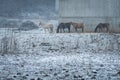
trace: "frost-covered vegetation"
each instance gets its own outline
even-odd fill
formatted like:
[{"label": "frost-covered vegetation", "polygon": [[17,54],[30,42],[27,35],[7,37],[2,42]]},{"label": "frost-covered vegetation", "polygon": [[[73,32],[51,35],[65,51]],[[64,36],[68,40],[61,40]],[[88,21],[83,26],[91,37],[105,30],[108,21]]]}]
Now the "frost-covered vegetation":
[{"label": "frost-covered vegetation", "polygon": [[1,46],[0,48],[1,52],[0,59],[0,80],[119,80],[120,78],[120,34],[98,33],[70,33],[72,34],[64,33],[59,33],[61,34],[54,33],[48,34],[50,33],[44,33],[44,30],[42,29],[33,30],[29,31],[12,31],[9,29],[4,29],[6,30],[1,30],[0,35]]}]

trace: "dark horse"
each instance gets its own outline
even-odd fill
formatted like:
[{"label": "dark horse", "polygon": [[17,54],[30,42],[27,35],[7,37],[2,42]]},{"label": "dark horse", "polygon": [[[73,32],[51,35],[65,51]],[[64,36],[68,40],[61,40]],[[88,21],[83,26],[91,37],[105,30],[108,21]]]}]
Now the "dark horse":
[{"label": "dark horse", "polygon": [[60,23],[57,28],[57,33],[62,32],[62,29],[65,33],[65,28],[67,28],[69,33],[70,33],[70,31],[71,23]]},{"label": "dark horse", "polygon": [[107,23],[99,23],[95,29],[94,32],[105,32],[103,31],[109,32],[109,25],[111,24]]}]

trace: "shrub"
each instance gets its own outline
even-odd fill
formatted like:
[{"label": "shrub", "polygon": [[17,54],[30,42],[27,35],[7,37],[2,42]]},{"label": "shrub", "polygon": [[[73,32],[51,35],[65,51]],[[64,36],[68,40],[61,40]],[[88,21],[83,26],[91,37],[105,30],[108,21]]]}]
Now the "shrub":
[{"label": "shrub", "polygon": [[25,30],[23,31],[31,30],[39,28],[35,23],[30,21],[25,21],[27,22],[23,22],[20,27],[19,30]]}]

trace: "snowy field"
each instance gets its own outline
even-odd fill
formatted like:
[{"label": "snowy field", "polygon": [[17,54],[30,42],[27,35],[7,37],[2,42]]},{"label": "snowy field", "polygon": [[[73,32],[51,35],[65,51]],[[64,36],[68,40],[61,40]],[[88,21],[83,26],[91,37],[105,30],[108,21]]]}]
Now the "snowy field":
[{"label": "snowy field", "polygon": [[[34,31],[18,32],[13,33],[9,31],[5,32],[0,31],[0,39],[1,43],[0,48],[1,55],[0,56],[0,80],[120,80],[120,34],[99,33],[62,33],[58,34],[54,33],[49,34],[40,32],[40,30],[32,30]],[[6,47],[7,46],[6,51],[2,48]],[[7,52],[6,54],[3,52]]]}]

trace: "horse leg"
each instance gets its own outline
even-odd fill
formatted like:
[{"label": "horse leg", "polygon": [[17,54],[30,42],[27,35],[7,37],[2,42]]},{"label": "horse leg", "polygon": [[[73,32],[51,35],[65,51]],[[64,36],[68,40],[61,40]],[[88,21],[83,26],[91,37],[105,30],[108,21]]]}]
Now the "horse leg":
[{"label": "horse leg", "polygon": [[49,33],[53,32],[51,30],[51,28],[48,29]]},{"label": "horse leg", "polygon": [[101,32],[104,32],[103,28],[101,26]]},{"label": "horse leg", "polygon": [[65,28],[63,28],[63,32],[65,33]]},{"label": "horse leg", "polygon": [[58,33],[61,33],[62,31],[60,27],[58,30]]},{"label": "horse leg", "polygon": [[60,29],[60,33],[62,33],[62,29]]},{"label": "horse leg", "polygon": [[100,29],[100,32],[104,32],[102,26]]},{"label": "horse leg", "polygon": [[46,29],[46,33],[49,32],[49,29]]},{"label": "horse leg", "polygon": [[104,32],[103,30],[104,34],[107,30],[107,28],[103,28]]},{"label": "horse leg", "polygon": [[102,30],[100,26],[98,29],[99,31],[98,30],[99,34]]},{"label": "horse leg", "polygon": [[104,26],[102,29],[103,34],[104,33],[106,32],[106,28]]},{"label": "horse leg", "polygon": [[48,29],[49,31],[50,34],[52,32],[51,29],[51,28]]},{"label": "horse leg", "polygon": [[104,26],[102,29],[102,33],[103,31],[105,33],[107,30]]},{"label": "horse leg", "polygon": [[98,32],[100,33],[101,28],[98,28]]},{"label": "horse leg", "polygon": [[68,27],[69,32],[70,34],[70,27]]},{"label": "horse leg", "polygon": [[105,27],[107,28],[107,32],[109,33],[109,27]]},{"label": "horse leg", "polygon": [[58,30],[57,28],[56,33],[59,33],[59,29]]},{"label": "horse leg", "polygon": [[75,27],[75,31],[77,32],[77,27]]},{"label": "horse leg", "polygon": [[53,27],[50,27],[51,34],[53,31]]},{"label": "horse leg", "polygon": [[82,32],[84,32],[84,27],[82,27]]},{"label": "horse leg", "polygon": [[44,29],[44,30],[46,34],[46,29]]}]

